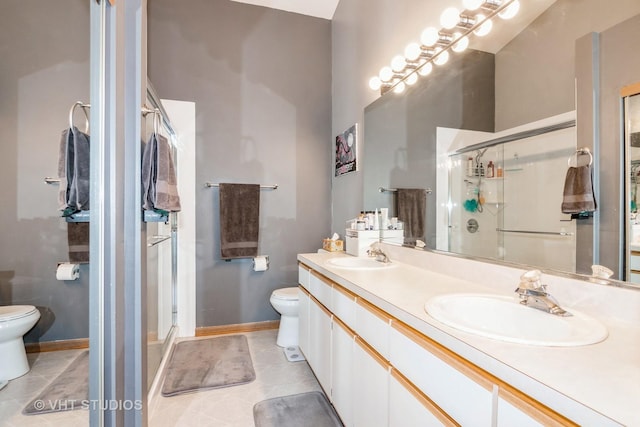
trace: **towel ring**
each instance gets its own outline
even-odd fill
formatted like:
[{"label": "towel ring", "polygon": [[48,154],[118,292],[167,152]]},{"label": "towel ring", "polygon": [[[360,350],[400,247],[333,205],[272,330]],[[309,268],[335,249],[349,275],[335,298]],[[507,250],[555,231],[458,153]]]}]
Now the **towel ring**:
[{"label": "towel ring", "polygon": [[[591,152],[588,147],[584,147],[576,150],[574,154],[576,159],[576,168],[578,165],[578,156],[583,155],[588,155],[589,157],[589,161],[588,166],[591,166],[593,162],[593,157]],[[574,156],[573,155],[569,157],[568,162],[567,162],[569,167],[571,167],[571,161]]]},{"label": "towel ring", "polygon": [[76,107],[81,107],[83,112],[84,112],[85,118],[85,133],[88,133],[89,129],[89,117],[86,110],[88,108],[90,108],[90,104],[85,104],[80,101],[76,101],[72,106],[69,112],[69,127],[72,129],[74,126],[73,120],[74,114]]}]

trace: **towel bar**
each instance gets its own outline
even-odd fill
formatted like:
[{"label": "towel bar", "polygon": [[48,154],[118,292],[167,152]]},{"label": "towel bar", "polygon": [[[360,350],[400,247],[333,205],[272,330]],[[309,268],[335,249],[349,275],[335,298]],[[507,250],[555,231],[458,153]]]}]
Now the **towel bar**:
[{"label": "towel bar", "polygon": [[517,230],[510,230],[506,229],[496,228],[496,231],[506,233],[514,233],[535,234],[546,235],[569,236],[573,236],[574,234],[575,233],[569,232],[553,232],[539,231]]},{"label": "towel bar", "polygon": [[[263,189],[274,189],[272,190],[278,189],[278,184],[273,184],[275,185],[260,185],[260,188]],[[217,187],[219,187],[220,184],[218,183],[214,183],[206,182],[205,185],[206,188]]]},{"label": "towel bar", "polygon": [[[396,192],[399,190],[395,188],[389,188],[379,187],[378,191],[382,193],[383,192]],[[428,188],[424,190],[427,194],[431,194],[432,192],[431,188]]]},{"label": "towel bar", "polygon": [[60,179],[56,178],[49,177],[45,177],[44,180],[45,183],[48,184],[55,184],[60,182]]}]

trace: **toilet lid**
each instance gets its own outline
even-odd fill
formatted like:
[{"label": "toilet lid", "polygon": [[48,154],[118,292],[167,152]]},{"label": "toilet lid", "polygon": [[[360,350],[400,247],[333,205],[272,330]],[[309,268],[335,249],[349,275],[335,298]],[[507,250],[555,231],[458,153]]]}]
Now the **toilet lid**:
[{"label": "toilet lid", "polygon": [[13,305],[11,306],[0,306],[0,321],[6,321],[13,320],[19,318],[24,317],[31,314],[37,310],[34,306],[28,305]]},{"label": "toilet lid", "polygon": [[296,287],[291,287],[287,288],[283,288],[274,290],[272,296],[278,299],[285,300],[298,300],[298,288]]}]

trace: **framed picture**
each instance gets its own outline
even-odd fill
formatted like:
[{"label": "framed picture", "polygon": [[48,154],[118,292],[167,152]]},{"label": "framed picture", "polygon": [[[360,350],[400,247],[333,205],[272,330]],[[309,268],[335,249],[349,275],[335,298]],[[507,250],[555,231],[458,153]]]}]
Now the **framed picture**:
[{"label": "framed picture", "polygon": [[357,170],[357,124],[355,124],[342,133],[336,136],[335,141],[335,177]]}]

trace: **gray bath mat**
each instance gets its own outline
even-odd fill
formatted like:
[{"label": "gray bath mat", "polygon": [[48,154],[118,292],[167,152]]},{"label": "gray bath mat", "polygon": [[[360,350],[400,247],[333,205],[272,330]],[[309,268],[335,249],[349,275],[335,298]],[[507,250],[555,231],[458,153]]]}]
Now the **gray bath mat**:
[{"label": "gray bath mat", "polygon": [[88,379],[89,377],[89,351],[84,351],[55,379],[33,400],[22,410],[23,414],[30,415],[64,411],[84,408],[88,399],[89,389]]},{"label": "gray bath mat", "polygon": [[255,379],[255,373],[250,355],[246,337],[242,335],[231,335],[199,340],[179,342],[174,348],[168,364],[162,390],[162,396],[172,396],[180,394],[215,388],[226,387],[250,382]]},{"label": "gray bath mat", "polygon": [[263,400],[256,404],[253,409],[255,425],[257,427],[342,427],[342,423],[322,392],[317,391]]}]

